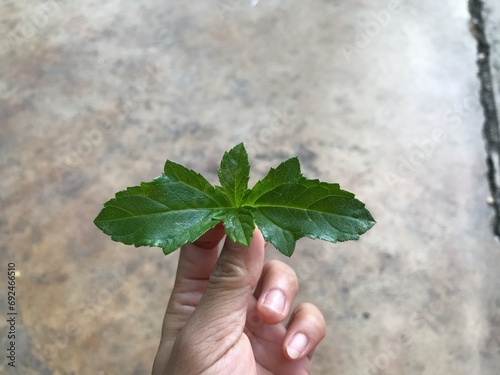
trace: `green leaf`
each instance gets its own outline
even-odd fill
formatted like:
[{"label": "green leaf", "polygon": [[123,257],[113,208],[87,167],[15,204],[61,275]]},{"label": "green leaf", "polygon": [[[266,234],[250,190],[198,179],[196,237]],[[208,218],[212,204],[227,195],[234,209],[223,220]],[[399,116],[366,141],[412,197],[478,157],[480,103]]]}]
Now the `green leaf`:
[{"label": "green leaf", "polygon": [[212,186],[204,177],[178,164],[167,161],[164,174],[150,182],[142,184],[117,193],[115,197],[104,204],[104,208],[93,222],[105,233],[111,236],[113,240],[136,246],[157,246],[162,248],[166,255],[186,243],[194,241],[221,221],[216,218],[219,212],[231,206],[223,194]]},{"label": "green leaf", "polygon": [[227,235],[234,241],[242,244],[248,246],[251,241],[255,227],[254,217],[250,208],[235,208],[222,211],[220,217],[223,222]]},{"label": "green leaf", "polygon": [[308,180],[302,176],[298,159],[292,158],[282,163],[275,169],[271,169],[267,176],[256,184],[247,198],[245,204],[253,208],[254,219],[266,240],[270,242],[280,251],[287,256],[291,256],[294,250],[296,241],[302,237],[317,238],[332,242],[354,240],[374,225],[375,221],[363,203],[354,198],[354,194],[341,190],[339,184],[324,183],[317,180]]},{"label": "green leaf", "polygon": [[231,204],[235,207],[240,207],[241,205],[242,199],[248,189],[248,185],[250,169],[247,153],[242,142],[228,152],[225,153],[222,159],[220,167],[218,170],[219,181],[220,181],[222,190],[226,193]]},{"label": "green leaf", "polygon": [[137,246],[160,246],[166,255],[188,242],[193,242],[222,220],[229,238],[246,246],[251,242],[255,226],[259,227],[265,239],[273,244],[279,251],[288,256],[292,255],[297,240],[303,237],[323,239],[332,242],[354,240],[373,226],[375,221],[363,203],[356,199],[352,193],[342,190],[339,185],[307,179],[301,173],[299,160],[293,157],[273,169],[249,191],[248,184],[250,167],[247,153],[242,143],[223,155],[218,173],[221,186],[213,187],[203,176],[176,163],[167,160],[163,175],[153,180],[117,193],[113,199],[109,200],[94,221],[97,226],[114,240]]},{"label": "green leaf", "polygon": [[354,198],[353,194],[340,189],[338,184],[323,183],[316,180],[308,180],[303,177],[294,182],[287,182],[271,186],[256,197],[252,196],[253,201],[248,203],[253,207],[253,212],[256,224],[261,230],[265,239],[270,242],[285,255],[291,256],[294,250],[296,241],[302,237],[317,238],[331,242],[355,240],[374,225],[375,221],[362,202]]}]

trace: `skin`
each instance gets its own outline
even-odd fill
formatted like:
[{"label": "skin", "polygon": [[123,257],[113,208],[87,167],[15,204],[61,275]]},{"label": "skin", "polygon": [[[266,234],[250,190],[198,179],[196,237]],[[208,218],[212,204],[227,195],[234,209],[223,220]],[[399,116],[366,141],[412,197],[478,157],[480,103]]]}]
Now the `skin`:
[{"label": "skin", "polygon": [[[289,266],[279,261],[271,261],[264,265],[264,248],[266,243],[257,228],[249,248],[226,239],[219,257],[220,242],[224,239],[224,228],[219,224],[193,244],[184,245],[181,249],[176,278],[163,323],[161,340],[153,367],[153,375],[167,374],[172,375],[272,375],[276,374],[297,375],[309,374],[313,351],[325,335],[326,328],[324,318],[317,307],[309,303],[299,304],[292,312],[287,325],[283,324],[290,311],[298,290],[297,276]],[[301,344],[307,344],[303,350],[295,351],[288,349],[293,337],[298,332]],[[265,303],[267,296],[274,296],[275,305],[274,309]],[[280,293],[271,291],[281,291],[284,298],[276,297]]]}]

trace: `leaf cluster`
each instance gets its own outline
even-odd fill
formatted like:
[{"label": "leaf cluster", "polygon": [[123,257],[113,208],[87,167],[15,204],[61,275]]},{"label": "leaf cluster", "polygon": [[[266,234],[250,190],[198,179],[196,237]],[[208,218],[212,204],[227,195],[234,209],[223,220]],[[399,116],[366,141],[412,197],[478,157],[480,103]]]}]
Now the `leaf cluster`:
[{"label": "leaf cluster", "polygon": [[291,257],[297,240],[303,237],[316,238],[332,242],[355,240],[374,225],[375,221],[363,203],[356,199],[354,194],[341,189],[339,184],[322,182],[305,178],[301,173],[299,160],[295,157],[282,162],[278,167],[270,169],[269,173],[252,188],[248,188],[250,169],[247,152],[242,142],[223,155],[218,174],[220,186],[213,186],[201,175],[179,164],[167,160],[163,173],[160,177],[117,193],[114,198],[105,203],[103,208],[93,222],[114,240],[130,245],[161,247],[166,255],[187,243],[193,242],[210,229],[222,222],[229,237],[234,241],[249,246],[256,225],[266,240],[271,243],[283,254]]}]

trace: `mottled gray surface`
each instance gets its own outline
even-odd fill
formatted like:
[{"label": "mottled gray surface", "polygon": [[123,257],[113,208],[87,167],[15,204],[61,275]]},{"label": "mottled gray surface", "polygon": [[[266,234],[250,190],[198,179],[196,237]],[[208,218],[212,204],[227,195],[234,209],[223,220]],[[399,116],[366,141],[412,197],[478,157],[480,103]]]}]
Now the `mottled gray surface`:
[{"label": "mottled gray surface", "polygon": [[[0,224],[2,265],[15,260],[18,269],[19,349],[19,374],[148,374],[156,349],[162,318],[172,284],[177,254],[164,257],[159,249],[129,247],[111,241],[91,223],[101,206],[114,192],[159,175],[166,158],[186,164],[215,181],[217,164],[224,151],[244,140],[251,155],[253,181],[286,157],[299,155],[306,176],[339,182],[365,202],[379,223],[358,242],[331,244],[303,239],[290,260],[269,249],[269,257],[282,259],[296,269],[302,284],[298,300],[315,302],[325,314],[329,332],[315,355],[314,374],[497,375],[500,371],[500,250],[491,233],[482,135],[482,112],[477,99],[475,42],[468,31],[467,2],[447,1],[261,1],[253,8],[248,1],[211,0],[205,1],[49,1],[45,2],[5,1],[1,4],[0,91],[1,220]],[[0,296],[1,312],[6,310],[5,291]],[[1,356],[0,373],[6,369],[5,356]]]}]

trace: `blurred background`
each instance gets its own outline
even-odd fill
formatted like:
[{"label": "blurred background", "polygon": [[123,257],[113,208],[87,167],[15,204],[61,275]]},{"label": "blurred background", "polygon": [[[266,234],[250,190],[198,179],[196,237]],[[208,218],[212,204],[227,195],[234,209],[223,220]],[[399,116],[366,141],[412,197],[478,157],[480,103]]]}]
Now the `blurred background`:
[{"label": "blurred background", "polygon": [[[325,0],[306,2],[296,0],[110,1],[81,0],[3,1],[0,5],[0,171],[1,321],[0,373],[39,374],[148,374],[156,352],[162,320],[173,281],[178,253],[165,257],[159,248],[135,248],[112,241],[92,224],[93,219],[115,192],[160,175],[166,158],[184,164],[216,183],[216,169],[223,152],[243,140],[250,154],[253,183],[286,157],[299,156],[305,176],[338,183],[366,203],[378,223],[359,241],[335,244],[302,239],[290,260],[268,248],[268,258],[278,258],[295,268],[301,284],[297,303],[310,300],[322,309],[328,326],[327,336],[315,353],[313,374],[423,374],[500,374],[500,251],[489,224],[494,213],[487,203],[489,195],[476,60],[476,42],[470,31],[467,1]],[[14,372],[7,364],[7,263],[17,264],[17,366]]]}]

